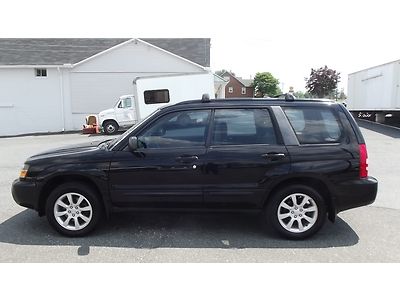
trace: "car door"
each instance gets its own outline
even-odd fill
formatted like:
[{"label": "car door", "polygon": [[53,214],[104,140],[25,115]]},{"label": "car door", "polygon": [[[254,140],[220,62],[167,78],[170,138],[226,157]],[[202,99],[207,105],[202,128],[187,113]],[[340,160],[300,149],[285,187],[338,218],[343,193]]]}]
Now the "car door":
[{"label": "car door", "polygon": [[207,152],[205,170],[206,175],[204,200],[206,206],[222,208],[255,208],[263,204],[268,186],[274,178],[288,173],[290,168],[290,161],[287,150],[276,133],[269,110],[261,108],[229,108],[225,109],[216,109],[215,111],[210,139],[210,145]]},{"label": "car door", "polygon": [[135,114],[133,106],[133,97],[125,97],[127,98],[122,98],[115,110],[118,124],[123,127],[130,126],[134,124]]},{"label": "car door", "polygon": [[172,112],[162,116],[141,131],[138,135],[138,150],[132,153],[127,147],[122,151],[116,153],[110,167],[110,188],[112,200],[116,205],[121,205],[145,207],[198,207],[202,205],[203,199],[203,179],[204,175],[201,170],[206,152],[205,146],[211,114],[211,110],[194,110],[188,111]]}]

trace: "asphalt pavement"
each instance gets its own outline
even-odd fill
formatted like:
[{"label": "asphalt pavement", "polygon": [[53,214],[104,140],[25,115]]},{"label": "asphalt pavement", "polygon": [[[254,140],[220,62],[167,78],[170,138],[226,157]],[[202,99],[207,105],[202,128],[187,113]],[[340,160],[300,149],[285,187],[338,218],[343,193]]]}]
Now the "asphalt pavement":
[{"label": "asphalt pavement", "polygon": [[369,173],[379,179],[379,189],[376,202],[371,206],[359,208],[340,213],[334,225],[328,221],[319,233],[310,239],[302,241],[290,241],[282,239],[269,230],[262,227],[257,216],[244,214],[230,214],[126,213],[113,215],[110,220],[102,222],[97,230],[87,237],[73,239],[64,237],[53,231],[45,218],[39,218],[34,211],[22,208],[13,201],[10,191],[12,181],[18,176],[19,171],[27,157],[40,151],[65,145],[106,138],[105,136],[89,136],[78,134],[67,134],[2,138],[0,140],[0,262],[399,262],[400,228],[400,176],[398,172],[400,165],[400,130],[388,128],[375,124],[363,123],[362,131],[366,140],[369,154]]}]

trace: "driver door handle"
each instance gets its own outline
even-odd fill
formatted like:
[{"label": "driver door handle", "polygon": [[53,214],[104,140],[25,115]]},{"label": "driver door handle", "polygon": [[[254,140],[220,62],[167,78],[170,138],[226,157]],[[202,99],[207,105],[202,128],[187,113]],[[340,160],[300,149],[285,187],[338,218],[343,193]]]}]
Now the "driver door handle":
[{"label": "driver door handle", "polygon": [[285,154],[283,153],[269,152],[271,153],[262,154],[261,156],[266,159],[269,160],[274,161],[281,160],[285,158]]},{"label": "driver door handle", "polygon": [[176,159],[177,162],[184,163],[191,163],[196,161],[200,158],[198,156],[194,155],[193,156],[189,155],[188,156],[184,155],[182,156],[178,156]]}]

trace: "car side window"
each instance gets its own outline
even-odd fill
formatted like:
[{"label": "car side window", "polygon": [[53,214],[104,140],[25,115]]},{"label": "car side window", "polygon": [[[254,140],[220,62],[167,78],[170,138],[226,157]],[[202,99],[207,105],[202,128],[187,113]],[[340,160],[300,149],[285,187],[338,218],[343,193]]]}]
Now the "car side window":
[{"label": "car side window", "polygon": [[212,136],[212,145],[231,145],[254,144],[276,144],[276,137],[269,111],[265,109],[216,109],[215,114]]},{"label": "car side window", "polygon": [[148,148],[152,149],[157,148],[177,148],[199,146],[205,146],[206,141],[207,129],[209,124],[210,114],[210,110],[197,110],[193,111],[184,111],[171,113],[162,117],[138,136],[139,146],[141,148]]},{"label": "car side window", "polygon": [[284,107],[283,109],[297,137],[300,144],[313,144],[336,143],[340,142],[343,132],[340,122],[330,107]]}]

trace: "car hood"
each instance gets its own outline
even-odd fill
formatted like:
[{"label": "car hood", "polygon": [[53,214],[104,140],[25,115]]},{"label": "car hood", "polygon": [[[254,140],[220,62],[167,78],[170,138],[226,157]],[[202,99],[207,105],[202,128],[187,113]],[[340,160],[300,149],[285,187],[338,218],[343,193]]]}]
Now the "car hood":
[{"label": "car hood", "polygon": [[99,146],[103,141],[94,141],[90,142],[60,147],[48,150],[34,155],[29,158],[27,162],[40,159],[52,158],[56,157],[65,156],[73,156],[78,155],[80,156],[89,153],[95,152],[101,150]]}]

